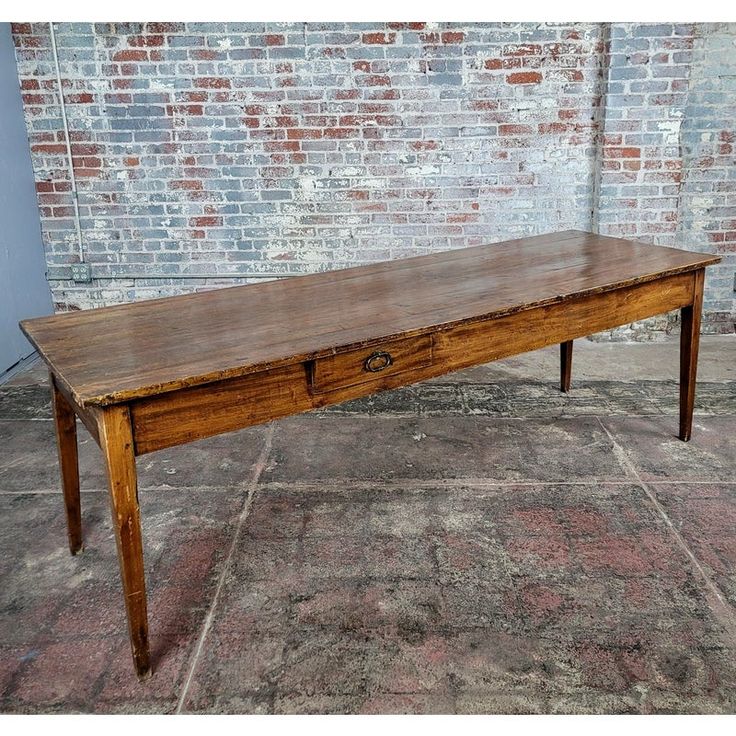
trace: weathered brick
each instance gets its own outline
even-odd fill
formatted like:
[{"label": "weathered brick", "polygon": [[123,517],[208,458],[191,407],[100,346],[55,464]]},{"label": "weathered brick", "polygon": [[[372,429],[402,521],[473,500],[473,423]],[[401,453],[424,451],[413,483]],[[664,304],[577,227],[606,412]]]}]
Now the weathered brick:
[{"label": "weathered brick", "polygon": [[[167,274],[233,272],[290,274],[480,243],[556,229],[588,229],[668,245],[718,251],[725,261],[708,274],[704,317],[713,330],[734,323],[733,276],[736,265],[736,218],[732,81],[736,73],[733,45],[736,29],[728,24],[611,24],[609,44],[601,24],[315,23],[148,23],[57,24],[62,78],[82,213],[83,236],[89,259],[114,277],[147,270],[153,278],[112,289],[99,281],[73,287],[53,279],[54,298],[81,307],[147,295],[153,282],[164,294],[222,285],[201,280],[156,278]],[[55,74],[50,73],[48,25],[16,22],[12,27],[48,263],[66,263],[75,256],[74,214]],[[649,323],[614,333],[639,338],[654,329]]]},{"label": "weathered brick", "polygon": [[507,75],[506,80],[509,84],[539,84],[542,80],[542,73],[535,71],[531,71],[527,72],[518,72]]},{"label": "weathered brick", "polygon": [[231,88],[231,80],[225,77],[201,77],[193,80],[194,86],[199,88],[220,89]]},{"label": "weathered brick", "polygon": [[364,33],[362,37],[362,42],[365,44],[393,44],[396,39],[396,33]]}]

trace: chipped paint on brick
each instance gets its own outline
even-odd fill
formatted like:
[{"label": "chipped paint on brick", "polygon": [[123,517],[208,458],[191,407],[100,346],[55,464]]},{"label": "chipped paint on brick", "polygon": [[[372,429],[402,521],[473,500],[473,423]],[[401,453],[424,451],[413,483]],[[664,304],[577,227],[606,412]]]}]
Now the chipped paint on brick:
[{"label": "chipped paint on brick", "polygon": [[[735,24],[467,24],[435,23],[299,23],[57,24],[57,39],[77,176],[84,245],[95,278],[89,285],[69,282],[69,264],[76,261],[73,211],[47,23],[16,23],[12,27],[36,181],[49,274],[56,302],[73,308],[245,283],[250,276],[297,274],[484,243],[560,229],[589,229],[660,244],[718,252],[725,261],[709,271],[706,283],[706,331],[733,331],[736,224],[733,93]],[[655,318],[602,336],[647,339],[677,327],[673,319]],[[239,278],[167,278],[205,274]]]}]

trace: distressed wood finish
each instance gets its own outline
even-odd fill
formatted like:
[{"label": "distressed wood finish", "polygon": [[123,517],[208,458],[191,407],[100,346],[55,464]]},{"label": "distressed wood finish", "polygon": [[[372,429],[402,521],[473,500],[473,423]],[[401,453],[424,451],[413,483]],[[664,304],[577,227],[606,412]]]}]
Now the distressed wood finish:
[{"label": "distressed wood finish", "polygon": [[[313,392],[318,393],[333,391],[352,386],[365,385],[366,389],[373,390],[372,384],[389,376],[413,372],[432,364],[432,334],[408,339],[383,341],[378,345],[348,351],[310,361],[310,385]],[[374,360],[376,367],[374,371],[367,369],[367,364]],[[390,364],[385,364],[386,358],[390,359]]]},{"label": "distressed wood finish", "polygon": [[20,325],[79,406],[113,404],[322,357],[380,339],[408,338],[470,321],[501,316],[582,296],[609,291],[704,267],[719,260],[711,256],[571,231],[326,273],[24,321]]},{"label": "distressed wood finish", "polygon": [[659,282],[640,284],[624,289],[515,313],[499,318],[467,323],[433,333],[432,361],[403,372],[373,374],[371,382],[348,385],[354,374],[354,367],[367,355],[392,344],[379,341],[355,351],[356,357],[346,362],[345,386],[329,391],[315,391],[310,384],[310,366],[308,362],[220,382],[215,386],[193,387],[131,402],[137,453],[142,454],[212,435],[368,395],[377,391],[399,387],[479,364],[575,338],[614,326],[682,307],[692,300],[694,276],[689,273],[665,278]]},{"label": "distressed wood finish", "polygon": [[561,390],[570,391],[573,339],[674,309],[682,309],[680,438],[690,439],[704,270],[716,257],[570,231],[562,233],[255,285],[24,321],[21,326],[50,368],[71,552],[82,548],[75,413],[102,447],[108,473],[111,506],[135,668],[141,676],[150,670],[145,583],[135,461],[137,455],[427,379],[453,371],[552,344],[561,344]]}]

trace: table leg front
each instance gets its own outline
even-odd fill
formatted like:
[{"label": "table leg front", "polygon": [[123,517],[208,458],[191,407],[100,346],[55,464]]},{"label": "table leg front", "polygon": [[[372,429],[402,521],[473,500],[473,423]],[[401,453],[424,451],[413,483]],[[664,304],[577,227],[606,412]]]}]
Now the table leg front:
[{"label": "table leg front", "polygon": [[693,303],[681,309],[680,366],[680,411],[679,438],[684,441],[689,441],[691,435],[695,393],[701,317],[703,302],[704,270],[699,270],[695,274]]},{"label": "table leg front", "polygon": [[133,657],[136,670],[139,676],[150,674],[147,610],[142,541],[133,437],[129,409],[125,404],[104,409],[100,421],[100,441],[107,468],[113,525],[115,533]]},{"label": "table leg front", "polygon": [[59,390],[53,375],[49,375],[52,391],[52,401],[62,485],[66,514],[68,537],[71,554],[75,555],[83,549],[81,514],[80,489],[76,420],[76,416],[72,407],[64,396]]}]

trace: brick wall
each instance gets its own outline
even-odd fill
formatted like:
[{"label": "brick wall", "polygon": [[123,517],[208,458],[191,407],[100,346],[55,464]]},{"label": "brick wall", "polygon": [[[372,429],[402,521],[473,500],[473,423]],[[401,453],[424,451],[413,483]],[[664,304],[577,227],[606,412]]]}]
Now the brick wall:
[{"label": "brick wall", "polygon": [[[199,24],[57,24],[56,39],[77,184],[83,248],[94,278],[90,284],[70,281],[70,264],[78,261],[78,247],[56,71],[48,24],[16,23],[13,28],[51,282],[58,309],[81,308],[418,254],[566,228],[595,229],[657,243],[722,253],[724,261],[707,279],[705,328],[709,331],[733,331],[736,254],[735,78],[736,25],[526,24]],[[672,318],[649,320],[611,335],[648,339],[672,327]]]}]

